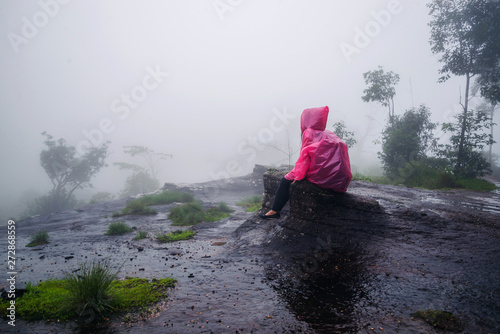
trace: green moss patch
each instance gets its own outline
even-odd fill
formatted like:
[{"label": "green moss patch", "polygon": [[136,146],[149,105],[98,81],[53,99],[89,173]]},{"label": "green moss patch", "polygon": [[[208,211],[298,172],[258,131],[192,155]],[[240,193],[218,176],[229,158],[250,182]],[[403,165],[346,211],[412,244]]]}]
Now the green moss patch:
[{"label": "green moss patch", "polygon": [[[78,317],[77,311],[68,304],[71,295],[68,289],[66,280],[49,280],[38,284],[29,288],[23,296],[16,299],[16,315],[26,320],[64,320],[73,319]],[[110,310],[105,314],[109,315],[124,312],[128,312],[150,306],[156,303],[167,296],[167,288],[175,286],[175,279],[169,278],[148,280],[136,278],[127,278],[124,280],[116,280],[111,283],[111,291],[112,299],[109,304]],[[0,314],[5,317],[7,307],[11,301],[2,301],[0,304]]]},{"label": "green moss patch", "polygon": [[460,332],[464,330],[464,326],[460,320],[450,312],[428,309],[430,310],[420,310],[416,312],[411,314],[412,317],[419,318],[424,320],[428,323],[434,327],[444,330],[456,332]]},{"label": "green moss patch", "polygon": [[172,232],[168,234],[164,234],[160,235],[157,236],[157,240],[162,243],[175,242],[175,241],[186,240],[193,238],[196,233],[195,232],[186,230],[187,231],[178,230]]}]

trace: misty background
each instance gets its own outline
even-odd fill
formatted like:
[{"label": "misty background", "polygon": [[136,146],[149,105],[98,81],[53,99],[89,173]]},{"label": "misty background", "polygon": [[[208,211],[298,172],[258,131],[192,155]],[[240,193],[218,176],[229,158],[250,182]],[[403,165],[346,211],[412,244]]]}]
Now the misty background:
[{"label": "misty background", "polygon": [[[433,122],[449,122],[460,110],[460,91],[464,86],[463,78],[453,77],[445,83],[437,83],[441,65],[430,50],[427,1],[366,0],[362,1],[294,0],[196,0],[98,1],[60,0],[20,1],[0,1],[0,90],[0,132],[1,176],[0,215],[1,219],[16,214],[28,197],[46,194],[52,186],[40,163],[40,152],[44,148],[42,132],[46,131],[56,139],[64,138],[68,145],[83,148],[93,140],[97,143],[111,142],[107,166],[92,180],[93,187],[76,193],[77,198],[87,199],[94,193],[102,191],[117,193],[121,191],[130,172],[121,171],[112,163],[123,161],[135,162],[122,152],[125,145],[141,145],[173,156],[165,161],[159,177],[161,182],[190,183],[248,174],[256,164],[288,164],[288,156],[276,149],[300,148],[299,120],[302,109],[327,105],[330,109],[328,129],[337,121],[344,121],[348,130],[354,132],[357,143],[350,151],[353,172],[380,173],[378,140],[387,120],[387,109],[378,103],[365,103],[360,99],[366,86],[362,74],[381,66],[400,75],[395,97],[395,114],[403,114],[406,109],[424,104],[431,110]],[[436,129],[435,134],[443,141],[447,137]],[[497,143],[493,152],[500,152]],[[498,126],[493,136],[498,138]]]}]

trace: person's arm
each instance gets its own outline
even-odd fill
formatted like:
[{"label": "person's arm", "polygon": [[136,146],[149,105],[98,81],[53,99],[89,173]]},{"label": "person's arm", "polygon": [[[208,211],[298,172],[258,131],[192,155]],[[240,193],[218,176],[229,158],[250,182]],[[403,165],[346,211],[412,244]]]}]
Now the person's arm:
[{"label": "person's arm", "polygon": [[308,130],[306,129],[303,134],[303,137],[301,149],[299,157],[293,169],[287,174],[285,176],[286,179],[295,181],[299,181],[305,178],[310,167],[311,159],[309,153],[311,149],[310,145],[312,141]]}]

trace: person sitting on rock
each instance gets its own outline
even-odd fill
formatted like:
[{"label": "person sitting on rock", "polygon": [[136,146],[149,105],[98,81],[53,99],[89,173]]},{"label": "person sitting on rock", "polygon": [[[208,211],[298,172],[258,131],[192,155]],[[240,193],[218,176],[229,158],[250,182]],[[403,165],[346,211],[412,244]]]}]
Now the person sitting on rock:
[{"label": "person sitting on rock", "polygon": [[323,188],[331,189],[337,192],[346,192],[352,177],[347,145],[336,135],[332,132],[326,129],[329,107],[322,107],[305,109],[301,116],[302,143],[299,157],[293,169],[282,178],[276,191],[275,196],[271,210],[264,214],[259,214],[262,219],[276,219],[280,218],[280,212],[288,201],[289,197],[289,190],[292,183],[305,179]]}]

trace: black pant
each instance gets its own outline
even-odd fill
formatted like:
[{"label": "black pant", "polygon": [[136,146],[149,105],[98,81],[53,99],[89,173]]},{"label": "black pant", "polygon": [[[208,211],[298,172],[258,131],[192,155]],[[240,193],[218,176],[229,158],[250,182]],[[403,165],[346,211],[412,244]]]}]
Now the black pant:
[{"label": "black pant", "polygon": [[289,199],[290,195],[289,194],[290,185],[294,182],[291,180],[287,180],[287,179],[283,177],[280,182],[276,191],[275,196],[273,203],[272,208],[273,211],[280,212],[285,205]]}]

